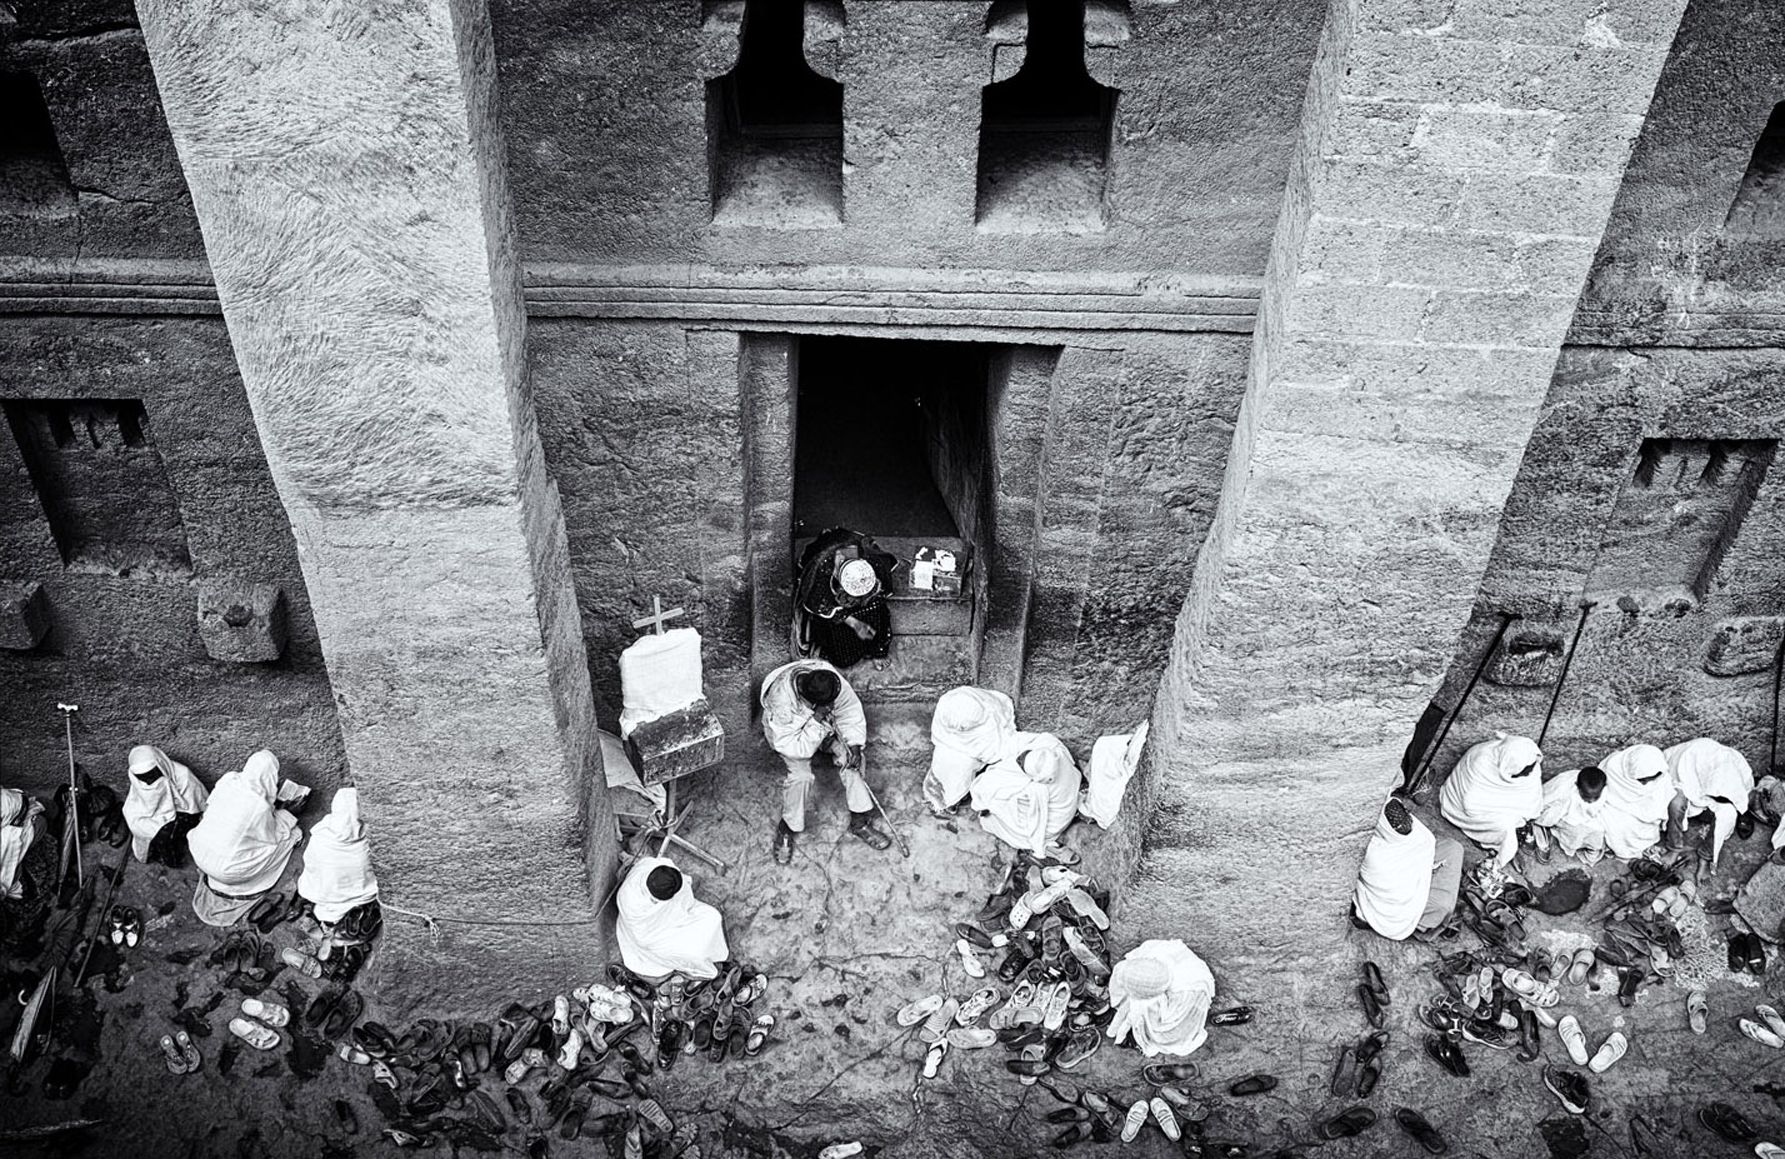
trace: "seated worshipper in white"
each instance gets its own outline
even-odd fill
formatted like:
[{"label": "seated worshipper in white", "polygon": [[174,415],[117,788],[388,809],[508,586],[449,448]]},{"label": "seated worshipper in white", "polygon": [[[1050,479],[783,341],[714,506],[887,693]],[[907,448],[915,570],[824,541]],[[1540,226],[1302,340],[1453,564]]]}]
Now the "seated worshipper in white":
[{"label": "seated worshipper in white", "polygon": [[1709,738],[1698,738],[1669,748],[1663,752],[1676,793],[1669,809],[1669,843],[1676,845],[1684,838],[1685,825],[1690,819],[1708,812],[1714,820],[1710,865],[1715,868],[1725,841],[1736,830],[1739,817],[1749,809],[1756,781],[1749,763],[1739,751]]},{"label": "seated worshipper in white", "polygon": [[341,787],[334,792],[329,813],[312,827],[303,855],[303,866],[295,888],[298,896],[311,903],[316,920],[326,926],[333,926],[355,909],[377,898],[379,885],[371,867],[365,827],[361,820],[356,787]]},{"label": "seated worshipper in white", "polygon": [[[178,822],[181,830],[188,833],[198,822],[207,804],[209,792],[185,765],[172,760],[158,747],[138,744],[130,750],[128,758],[128,792],[121,810],[132,836],[132,852],[139,861],[149,861],[153,852],[155,861],[177,867],[185,864],[184,841],[172,842],[165,839],[154,849],[156,839],[170,823]],[[169,838],[181,836],[179,832],[169,832]]]},{"label": "seated worshipper in white", "polygon": [[[21,900],[41,886],[47,891],[53,884],[55,865],[54,843],[40,840],[45,834],[44,807],[40,801],[12,788],[0,788],[0,900]],[[26,858],[35,847],[38,855],[31,860],[41,863],[42,874],[30,872]]]},{"label": "seated worshipper in white", "polygon": [[889,847],[892,839],[873,825],[874,800],[860,769],[868,730],[861,701],[847,680],[826,660],[798,660],[775,669],[764,680],[760,698],[763,711],[762,724],[766,739],[783,760],[787,770],[782,789],[782,812],[774,836],[773,857],[779,865],[792,861],[796,834],[803,833],[810,789],[815,778],[812,762],[819,753],[828,753],[844,786],[850,817],[848,832],[879,851]]},{"label": "seated worshipper in white", "polygon": [[1401,941],[1416,933],[1429,933],[1448,920],[1457,902],[1464,857],[1463,845],[1451,837],[1439,839],[1397,798],[1392,796],[1385,805],[1365,853],[1353,899],[1352,923],[1359,928],[1369,928],[1386,939]]},{"label": "seated worshipper in white", "polygon": [[1607,778],[1603,770],[1594,765],[1558,774],[1544,784],[1542,808],[1532,827],[1533,842],[1547,858],[1551,843],[1565,855],[1575,857],[1588,866],[1596,864],[1607,851],[1607,831],[1603,815],[1607,805],[1605,794]]},{"label": "seated worshipper in white", "polygon": [[1007,844],[1036,855],[1070,863],[1077,861],[1077,854],[1061,845],[1058,840],[1077,815],[1082,776],[1068,748],[1053,734],[1016,732],[1005,755],[982,772],[972,784],[970,794],[971,806],[980,813],[982,827]]},{"label": "seated worshipper in white", "polygon": [[201,920],[212,926],[231,926],[263,895],[276,886],[303,837],[295,816],[282,805],[298,806],[309,790],[280,780],[277,757],[263,749],[250,756],[241,771],[228,773],[217,781],[202,820],[188,835],[189,854],[202,875],[192,898],[195,912]]},{"label": "seated worshipper in white", "polygon": [[655,857],[641,858],[630,870],[617,895],[616,938],[625,967],[653,984],[672,973],[680,973],[691,980],[711,979],[717,976],[717,965],[730,957],[721,913],[712,905],[695,900],[690,880],[668,859]]},{"label": "seated worshipper in white", "polygon": [[1518,852],[1519,830],[1539,814],[1542,799],[1541,752],[1533,740],[1497,731],[1494,738],[1478,743],[1466,751],[1440,791],[1441,814],[1479,845],[1494,853],[1493,868],[1503,869]]},{"label": "seated worshipper in white", "polygon": [[1005,753],[1015,732],[1014,707],[1009,696],[1001,692],[962,685],[943,693],[938,700],[931,726],[933,749],[930,771],[923,785],[924,797],[934,814],[946,818],[968,794],[973,778]]},{"label": "seated worshipper in white", "polygon": [[1655,745],[1637,744],[1614,751],[1598,763],[1607,778],[1603,816],[1606,832],[1606,846],[1614,856],[1627,859],[1638,858],[1659,843],[1675,791],[1665,755]]},{"label": "seated worshipper in white", "polygon": [[1206,1020],[1215,992],[1215,981],[1206,964],[1180,940],[1149,940],[1140,944],[1113,967],[1109,983],[1109,1000],[1115,1011],[1106,1033],[1119,1045],[1127,1035],[1148,1058],[1160,1054],[1189,1055],[1206,1041]]}]

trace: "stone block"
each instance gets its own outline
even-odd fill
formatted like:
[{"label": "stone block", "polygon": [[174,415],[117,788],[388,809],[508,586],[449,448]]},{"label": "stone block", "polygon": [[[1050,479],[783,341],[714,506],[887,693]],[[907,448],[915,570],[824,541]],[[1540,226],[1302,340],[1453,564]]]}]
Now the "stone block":
[{"label": "stone block", "polygon": [[1420,335],[1427,342],[1472,345],[1554,348],[1563,337],[1577,301],[1574,297],[1520,293],[1478,293],[1437,291]]},{"label": "stone block", "polygon": [[1553,627],[1527,626],[1509,629],[1484,675],[1491,684],[1514,687],[1548,687],[1558,679],[1564,659],[1566,644],[1561,630]]},{"label": "stone block", "polygon": [[40,583],[33,581],[0,583],[0,650],[27,651],[37,647],[48,632],[50,621],[48,599]]},{"label": "stone block", "polygon": [[1773,667],[1785,632],[1785,619],[1778,617],[1734,617],[1719,621],[1702,665],[1711,676],[1726,677],[1768,671]]},{"label": "stone block", "polygon": [[236,663],[271,662],[281,657],[287,641],[287,617],[285,596],[278,585],[232,580],[201,583],[198,598],[198,615],[200,635],[209,656],[217,660]]},{"label": "stone block", "polygon": [[652,785],[675,779],[717,764],[723,759],[725,749],[723,727],[707,701],[703,698],[686,707],[638,725],[626,739],[627,751],[645,784]]},{"label": "stone block", "polygon": [[1560,114],[1544,111],[1443,107],[1426,109],[1411,142],[1423,162],[1452,170],[1484,168],[1508,172],[1536,172],[1547,168],[1553,138],[1563,118]]}]

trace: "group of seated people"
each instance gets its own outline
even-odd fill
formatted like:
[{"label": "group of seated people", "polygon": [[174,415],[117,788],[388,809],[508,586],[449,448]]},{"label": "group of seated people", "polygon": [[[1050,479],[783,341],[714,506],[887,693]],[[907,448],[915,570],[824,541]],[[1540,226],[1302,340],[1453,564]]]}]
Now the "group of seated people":
[{"label": "group of seated people", "polygon": [[[1709,861],[1714,868],[1728,837],[1748,820],[1757,785],[1751,767],[1739,751],[1709,738],[1698,738],[1664,749],[1646,743],[1619,748],[1594,764],[1543,779],[1541,750],[1530,738],[1498,733],[1466,750],[1440,792],[1440,814],[1488,853],[1488,872],[1504,871],[1527,839],[1545,859],[1555,850],[1591,866],[1605,856],[1638,859],[1660,844],[1678,845],[1690,820],[1707,815],[1713,823]],[[1433,835],[1397,794],[1386,803],[1367,848],[1353,900],[1353,921],[1395,941],[1437,928],[1447,919],[1457,900],[1463,860],[1461,843]]]}]

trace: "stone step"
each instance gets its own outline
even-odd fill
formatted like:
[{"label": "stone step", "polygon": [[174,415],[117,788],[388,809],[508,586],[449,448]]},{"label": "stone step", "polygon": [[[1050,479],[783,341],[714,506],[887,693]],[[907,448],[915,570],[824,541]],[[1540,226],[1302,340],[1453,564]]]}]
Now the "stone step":
[{"label": "stone step", "polygon": [[882,704],[897,702],[932,703],[942,692],[957,685],[973,683],[975,662],[972,637],[963,635],[896,635],[891,638],[888,656],[884,659],[863,661],[847,671],[846,675],[865,703]]}]

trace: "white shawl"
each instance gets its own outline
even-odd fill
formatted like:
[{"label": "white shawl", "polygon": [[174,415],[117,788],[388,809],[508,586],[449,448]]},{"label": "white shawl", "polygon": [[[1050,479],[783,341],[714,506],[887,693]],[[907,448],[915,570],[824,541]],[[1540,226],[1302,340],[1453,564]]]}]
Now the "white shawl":
[{"label": "white shawl", "polygon": [[1095,741],[1088,763],[1085,788],[1080,798],[1079,813],[1095,821],[1101,828],[1108,829],[1117,816],[1128,785],[1141,760],[1149,730],[1149,722],[1143,720],[1136,730],[1128,734],[1104,736]]},{"label": "white shawl", "polygon": [[[1603,799],[1607,805],[1602,815],[1606,828],[1608,847],[1614,855],[1626,859],[1637,858],[1658,843],[1675,791],[1666,758],[1660,749],[1653,745],[1637,744],[1615,751],[1600,761],[1599,766],[1607,775],[1607,784]],[[1645,784],[1638,778],[1652,778]]]},{"label": "white shawl", "polygon": [[1664,754],[1676,791],[1685,798],[1688,818],[1709,810],[1714,816],[1712,867],[1716,866],[1722,847],[1733,830],[1740,814],[1748,809],[1755,781],[1750,764],[1740,752],[1709,738],[1698,738],[1669,748]]},{"label": "white shawl", "polygon": [[[1533,740],[1497,731],[1493,739],[1481,742],[1467,750],[1444,785],[1440,795],[1441,814],[1479,844],[1497,852],[1495,865],[1503,868],[1518,853],[1517,829],[1538,815],[1542,803],[1541,752]],[[1526,765],[1539,765],[1525,776],[1516,776]]]},{"label": "white shawl", "polygon": [[929,773],[924,785],[925,800],[938,809],[950,808],[968,794],[974,776],[1005,754],[1015,733],[1014,706],[1008,694],[963,685],[945,692],[938,700],[930,728],[934,749]]},{"label": "white shawl", "polygon": [[0,787],[0,898],[20,898],[24,892],[18,880],[18,872],[37,835],[35,820],[44,811],[42,804],[34,798],[28,798],[19,790]]},{"label": "white shawl", "polygon": [[1016,732],[1008,753],[981,773],[971,786],[971,807],[982,813],[981,826],[1007,844],[1039,856],[1068,827],[1076,813],[1082,776],[1068,749],[1053,734]]},{"label": "white shawl", "polygon": [[302,835],[293,816],[274,807],[279,793],[278,761],[273,754],[263,749],[250,756],[242,771],[228,773],[217,781],[202,821],[188,835],[190,855],[214,891],[227,897],[254,897],[276,885]]},{"label": "white shawl", "polygon": [[1148,940],[1137,947],[1114,966],[1109,983],[1110,1000],[1116,1011],[1106,1033],[1117,1043],[1127,1034],[1148,1058],[1163,1053],[1188,1056],[1206,1041],[1206,1018],[1215,993],[1215,981],[1206,964],[1180,940]]},{"label": "white shawl", "polygon": [[329,814],[313,826],[303,855],[303,868],[297,880],[297,892],[312,903],[319,922],[338,923],[349,911],[377,897],[378,885],[370,864],[369,847],[360,815],[356,788],[344,787],[335,791]]},{"label": "white shawl", "polygon": [[[124,818],[132,834],[132,851],[139,861],[146,860],[151,842],[158,832],[179,813],[202,813],[210,793],[185,765],[173,761],[158,747],[139,744],[130,750],[128,761],[128,793],[122,808]],[[163,775],[151,783],[141,781],[138,776],[156,769]]]},{"label": "white shawl", "polygon": [[[770,745],[782,756],[797,759],[810,759],[833,732],[846,744],[860,746],[866,744],[867,732],[865,714],[859,698],[846,678],[831,665],[822,660],[808,659],[795,661],[775,669],[765,677],[760,696],[763,732]],[[839,694],[833,703],[829,723],[817,719],[812,709],[798,694],[793,682],[799,673],[827,669],[837,676],[840,684]]]},{"label": "white shawl", "polygon": [[664,858],[646,857],[637,861],[617,893],[616,939],[626,968],[649,979],[679,971],[691,979],[710,979],[717,975],[716,964],[730,957],[719,910],[694,898],[690,880],[684,874],[680,890],[669,900],[660,900],[651,894],[646,881],[653,869],[663,866],[674,868],[674,863]]},{"label": "white shawl", "polygon": [[1564,771],[1544,784],[1542,808],[1535,823],[1549,831],[1564,854],[1581,857],[1591,864],[1607,850],[1605,814],[1608,793],[1604,792],[1593,802],[1583,801],[1578,788],[1579,769]]},{"label": "white shawl", "polygon": [[1376,827],[1365,852],[1354,896],[1356,910],[1377,934],[1392,940],[1404,940],[1415,931],[1427,905],[1434,871],[1435,835],[1416,817],[1410,817],[1413,829],[1406,835],[1397,832],[1384,814],[1379,814]]}]

